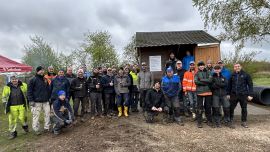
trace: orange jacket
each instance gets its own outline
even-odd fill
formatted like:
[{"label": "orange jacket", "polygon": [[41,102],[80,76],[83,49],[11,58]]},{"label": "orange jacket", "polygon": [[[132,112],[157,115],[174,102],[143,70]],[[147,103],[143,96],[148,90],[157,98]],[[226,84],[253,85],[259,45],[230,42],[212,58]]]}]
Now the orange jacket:
[{"label": "orange jacket", "polygon": [[50,86],[52,79],[53,79],[57,76],[53,74],[49,75],[47,74],[44,76],[45,80],[46,78]]},{"label": "orange jacket", "polygon": [[190,70],[189,70],[185,72],[184,75],[182,84],[183,86],[183,90],[184,92],[189,91],[196,91],[196,85],[194,79],[196,73],[197,73],[196,69],[193,74]]}]

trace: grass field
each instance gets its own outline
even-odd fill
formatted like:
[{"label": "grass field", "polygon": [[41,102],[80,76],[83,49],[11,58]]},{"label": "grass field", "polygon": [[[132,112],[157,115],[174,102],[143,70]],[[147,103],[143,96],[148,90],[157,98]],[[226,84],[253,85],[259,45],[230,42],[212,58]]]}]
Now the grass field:
[{"label": "grass field", "polygon": [[253,83],[254,81],[254,85],[263,86],[269,86],[270,88],[270,78],[254,78]]}]

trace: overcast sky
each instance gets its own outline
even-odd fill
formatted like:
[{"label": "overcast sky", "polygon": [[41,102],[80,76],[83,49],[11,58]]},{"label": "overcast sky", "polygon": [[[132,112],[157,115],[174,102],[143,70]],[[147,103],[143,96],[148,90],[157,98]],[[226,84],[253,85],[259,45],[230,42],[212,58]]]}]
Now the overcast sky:
[{"label": "overcast sky", "polygon": [[[35,35],[40,35],[58,52],[68,51],[69,52],[79,47],[83,41],[83,34],[88,31],[93,32],[99,30],[108,30],[112,36],[112,42],[119,54],[122,52],[124,46],[128,43],[130,38],[135,32],[150,31],[171,31],[194,30],[204,30],[203,22],[197,9],[192,6],[191,0],[13,0],[12,2],[5,0],[1,0],[0,11],[0,54],[16,60],[21,59],[24,54],[23,50],[24,46],[30,43],[29,37]],[[246,50],[253,50],[264,51],[257,57],[260,59],[269,59],[270,54],[269,50],[270,46],[267,42],[261,45],[247,45]],[[233,49],[229,42],[222,42],[221,51],[226,52]],[[218,31],[211,31],[207,31],[214,36],[218,35]]]}]

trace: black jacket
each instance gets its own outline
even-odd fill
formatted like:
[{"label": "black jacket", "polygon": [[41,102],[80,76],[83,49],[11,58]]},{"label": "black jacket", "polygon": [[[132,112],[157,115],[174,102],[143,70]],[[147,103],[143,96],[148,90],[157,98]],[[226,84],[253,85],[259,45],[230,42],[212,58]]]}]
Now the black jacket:
[{"label": "black jacket", "polygon": [[71,81],[71,84],[70,91],[75,98],[86,97],[87,95],[87,85],[86,81],[87,81],[85,77],[81,78],[78,77],[76,78]]},{"label": "black jacket", "polygon": [[48,81],[43,77],[45,76],[35,75],[29,82],[28,86],[27,97],[29,102],[48,102],[50,97],[50,89]]},{"label": "black jacket", "polygon": [[[88,91],[89,93],[93,92],[100,93],[102,92],[102,86],[101,82],[102,76],[98,76],[100,75],[96,76],[90,76],[87,81]],[[97,85],[100,84],[100,88],[98,89],[97,90],[96,85]]]},{"label": "black jacket", "polygon": [[164,103],[165,101],[163,92],[161,90],[157,91],[156,90],[152,88],[153,89],[149,89],[146,94],[145,100],[146,106],[145,104],[146,111],[151,111],[151,109],[154,105],[157,108],[165,106],[164,105]]},{"label": "black jacket", "polygon": [[[68,100],[67,99],[64,101],[59,100],[61,99],[56,99],[53,103],[53,110],[54,116],[55,116],[59,119],[63,121],[70,120],[74,120],[74,116],[72,110],[71,105],[70,105]],[[65,111],[63,112],[60,111],[61,107],[64,107]]]},{"label": "black jacket", "polygon": [[212,83],[211,87],[213,95],[220,96],[225,96],[227,94],[226,89],[228,84],[228,80],[223,76],[222,75],[218,76],[216,75],[218,74],[214,73],[212,79]]},{"label": "black jacket", "polygon": [[185,69],[179,69],[181,70],[176,69],[175,71],[175,75],[178,75],[180,77],[181,85],[183,80],[184,74],[186,71]]},{"label": "black jacket", "polygon": [[228,91],[227,94],[244,95],[253,96],[253,83],[251,78],[249,74],[248,74],[242,70],[238,73],[234,72],[231,77],[229,81]]},{"label": "black jacket", "polygon": [[114,90],[114,86],[110,86],[110,84],[108,83],[114,82],[114,76],[104,75],[102,78],[101,82],[102,82],[103,89],[104,93],[114,93],[115,91]]}]

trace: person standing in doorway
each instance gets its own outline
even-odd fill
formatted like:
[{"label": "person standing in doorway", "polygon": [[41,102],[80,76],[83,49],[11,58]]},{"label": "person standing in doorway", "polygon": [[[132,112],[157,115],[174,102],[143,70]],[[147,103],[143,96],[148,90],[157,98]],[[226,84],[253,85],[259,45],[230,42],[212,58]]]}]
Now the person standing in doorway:
[{"label": "person standing in doorway", "polygon": [[183,69],[188,70],[189,70],[189,66],[191,61],[195,61],[194,56],[192,56],[190,51],[186,51],[186,55],[183,59]]}]

